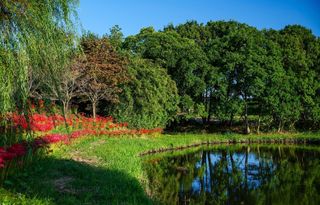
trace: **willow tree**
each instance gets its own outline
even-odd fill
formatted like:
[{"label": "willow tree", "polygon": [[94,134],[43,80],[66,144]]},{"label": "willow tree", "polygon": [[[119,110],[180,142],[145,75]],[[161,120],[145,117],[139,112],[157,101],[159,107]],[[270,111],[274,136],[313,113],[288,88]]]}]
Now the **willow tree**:
[{"label": "willow tree", "polygon": [[0,2],[0,113],[5,113],[11,111],[17,107],[21,110],[26,110],[26,101],[28,97],[29,85],[28,81],[30,72],[41,74],[51,78],[56,82],[59,80],[59,74],[61,69],[65,69],[66,63],[69,59],[70,48],[74,47],[75,42],[73,39],[75,31],[74,22],[76,15],[75,9],[79,0],[2,0]]}]

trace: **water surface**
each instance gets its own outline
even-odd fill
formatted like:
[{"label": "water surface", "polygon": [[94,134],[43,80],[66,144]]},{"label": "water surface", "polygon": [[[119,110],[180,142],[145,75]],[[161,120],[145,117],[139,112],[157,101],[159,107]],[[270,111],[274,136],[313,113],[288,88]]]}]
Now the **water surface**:
[{"label": "water surface", "polygon": [[306,146],[285,146],[281,145],[273,146],[244,146],[234,145],[232,146],[204,148],[198,150],[178,152],[150,156],[146,158],[144,165],[149,181],[149,186],[147,190],[156,202],[163,204],[293,204],[320,204],[320,149],[316,147]]}]

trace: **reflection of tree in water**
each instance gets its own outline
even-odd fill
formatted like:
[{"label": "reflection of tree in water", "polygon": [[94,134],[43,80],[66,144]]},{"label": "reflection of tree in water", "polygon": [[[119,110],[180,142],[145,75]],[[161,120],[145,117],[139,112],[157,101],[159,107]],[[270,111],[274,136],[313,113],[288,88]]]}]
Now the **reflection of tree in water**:
[{"label": "reflection of tree in water", "polygon": [[146,163],[146,166],[150,184],[150,193],[156,200],[164,204],[320,204],[320,152],[316,150],[295,148],[291,147],[254,147],[229,147],[225,149],[205,150],[198,152],[175,157],[166,157]]}]

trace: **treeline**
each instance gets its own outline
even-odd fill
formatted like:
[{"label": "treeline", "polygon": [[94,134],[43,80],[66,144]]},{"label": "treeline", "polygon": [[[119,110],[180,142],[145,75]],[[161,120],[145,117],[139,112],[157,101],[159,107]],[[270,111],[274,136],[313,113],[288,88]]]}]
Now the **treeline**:
[{"label": "treeline", "polygon": [[94,119],[97,114],[107,116],[111,115],[120,122],[127,122],[131,127],[138,128],[146,128],[165,127],[168,122],[173,120],[178,110],[179,97],[176,85],[165,69],[156,64],[137,56],[130,54],[121,48],[123,40],[122,34],[119,27],[115,27],[111,30],[111,34],[101,37],[89,32],[84,34],[78,40],[76,46],[70,49],[69,61],[60,72],[54,72],[49,76],[46,70],[29,73],[28,77],[29,87],[29,104],[36,104],[38,100],[45,99],[47,103],[55,102],[62,107],[63,114],[67,117],[70,112],[80,112],[92,115]]},{"label": "treeline", "polygon": [[100,115],[111,115],[121,122],[127,122],[134,127],[141,128],[163,127],[174,121],[179,122],[193,118],[201,118],[205,124],[215,120],[226,126],[232,126],[234,122],[243,122],[245,133],[265,131],[281,131],[299,128],[310,129],[318,129],[320,121],[320,40],[310,30],[298,25],[288,26],[281,30],[258,30],[253,27],[233,21],[226,22],[221,21],[202,24],[192,21],[176,26],[170,25],[159,31],[155,31],[152,27],[144,28],[136,35],[124,38],[120,28],[116,26],[111,29],[109,34],[99,37],[91,33],[84,34],[79,41],[79,47],[72,52],[70,65],[54,78],[48,78],[44,75],[33,82],[40,82],[41,86],[31,86],[31,92],[35,97],[61,101],[65,113],[69,112],[70,103],[77,106],[79,111],[89,112],[83,108],[90,107],[94,117],[97,111]]},{"label": "treeline", "polygon": [[120,50],[124,50],[132,56],[145,59],[164,68],[175,82],[178,89],[179,99],[178,107],[179,118],[186,118],[201,117],[205,123],[217,118],[220,122],[231,125],[235,118],[243,120],[246,134],[250,132],[250,124],[258,133],[261,129],[265,131],[275,130],[279,131],[294,129],[300,126],[307,129],[318,129],[320,120],[320,40],[310,30],[298,25],[290,25],[278,31],[274,30],[259,30],[248,25],[232,21],[226,22],[222,21],[199,24],[195,20],[177,26],[169,25],[160,31],[156,31],[151,27],[142,29],[139,34],[127,37],[122,43],[118,43]]},{"label": "treeline", "polygon": [[[111,115],[121,122],[127,122],[132,126],[138,128],[164,127],[173,122],[179,122],[200,117],[205,124],[215,121],[231,127],[235,121],[243,123],[245,132],[278,131],[301,128],[319,130],[320,120],[320,40],[310,30],[298,25],[287,26],[280,30],[259,30],[248,25],[232,21],[227,22],[219,21],[202,24],[192,21],[177,26],[169,25],[162,30],[156,31],[151,27],[141,29],[140,33],[125,38],[118,26],[113,27],[108,34],[101,37],[89,32],[78,38],[74,35],[74,29],[68,27],[70,20],[62,18],[66,15],[51,12],[51,4],[45,11],[49,27],[38,28],[36,22],[42,19],[42,11],[37,10],[36,3],[32,1],[28,8],[33,8],[30,13],[36,24],[27,25],[23,15],[1,17],[0,21],[7,23],[1,30],[0,52],[1,56],[0,113],[12,112],[17,109],[21,112],[28,112],[28,100],[46,99],[50,102],[55,101],[63,107],[63,114],[67,115],[74,108],[80,112],[86,112],[91,115]],[[5,3],[7,11],[14,10],[15,7]],[[10,24],[5,18],[11,19],[17,24]],[[56,24],[52,19],[60,19],[60,24]],[[20,25],[29,29],[15,28]],[[73,8],[70,0],[69,9]]]}]

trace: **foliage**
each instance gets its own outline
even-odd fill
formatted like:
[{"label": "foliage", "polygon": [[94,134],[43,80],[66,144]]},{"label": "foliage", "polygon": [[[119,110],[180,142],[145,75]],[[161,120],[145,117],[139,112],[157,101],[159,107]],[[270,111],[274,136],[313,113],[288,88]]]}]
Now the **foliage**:
[{"label": "foliage", "polygon": [[28,1],[20,0],[5,0],[0,2],[0,62],[0,113],[14,110],[18,107],[23,110],[26,106],[26,101],[29,95],[28,90],[28,74],[40,72],[50,76],[55,79],[59,79],[56,73],[63,68],[68,60],[69,49],[74,46],[72,42],[74,30],[73,25],[75,17],[75,7],[77,4],[77,0],[55,0],[57,1],[35,0]]},{"label": "foliage", "polygon": [[[76,38],[74,24],[76,19],[75,8],[78,0],[68,0],[44,1],[2,0],[0,4],[0,112],[3,116],[8,112],[24,112],[28,117],[28,98],[37,99],[44,98],[60,102],[63,106],[64,114],[68,113],[70,102],[80,105],[80,101],[84,100],[91,103],[94,118],[98,108],[109,114],[113,114],[121,121],[129,121],[134,127],[163,127],[174,119],[202,118],[204,123],[217,119],[231,126],[235,118],[243,120],[244,132],[248,134],[253,126],[257,130],[290,130],[301,127],[318,130],[320,123],[320,40],[307,28],[297,25],[290,25],[280,30],[259,30],[249,25],[233,21],[210,21],[205,24],[191,21],[175,26],[171,24],[159,31],[155,31],[153,27],[142,28],[139,33],[125,38],[119,26],[112,27],[109,33],[100,38],[90,33],[83,35],[79,43]],[[249,120],[249,115],[257,116],[256,120]]]},{"label": "foliage", "polygon": [[[197,99],[201,99],[205,86],[205,76],[208,68],[206,63],[207,59],[204,52],[201,49],[193,40],[186,38],[182,38],[177,32],[173,31],[155,32],[153,28],[144,28],[135,36],[127,37],[124,43],[124,48],[137,55],[150,60],[162,67],[166,68],[168,73],[177,85],[179,96],[190,96],[193,103],[191,104],[198,104],[202,102]],[[193,110],[194,108],[190,107],[188,108],[181,106],[180,107],[185,110]]]},{"label": "foliage", "polygon": [[113,26],[110,30],[110,34],[106,36],[109,40],[111,45],[116,49],[119,51],[119,50],[122,46],[122,44],[124,37],[123,33],[121,32],[121,28],[117,25]]},{"label": "foliage", "polygon": [[128,66],[128,71],[130,80],[129,83],[123,86],[123,92],[120,96],[120,103],[111,108],[111,113],[119,122],[128,122],[132,127],[141,128],[163,127],[175,117],[177,111],[178,97],[177,90],[175,82],[171,80],[165,69],[146,60],[135,57],[132,57]]},{"label": "foliage", "polygon": [[[206,24],[199,24],[195,21],[190,21],[177,26],[169,25],[161,31],[156,32],[152,27],[141,29],[140,33],[134,36],[130,36],[125,39],[123,46],[130,54],[151,60],[155,63],[167,69],[168,73],[176,83],[180,97],[180,106],[181,113],[185,118],[202,117],[205,123],[215,118],[231,125],[235,117],[242,118],[245,126],[244,133],[250,133],[250,127],[254,125],[258,133],[261,128],[266,131],[276,129],[280,131],[293,129],[299,125],[312,129],[318,129],[319,121],[319,60],[320,56],[319,45],[319,38],[313,35],[311,31],[299,25],[292,25],[278,31],[272,30],[266,30],[260,31],[253,27],[234,21],[211,21]],[[257,121],[249,121],[248,115],[258,115]]]},{"label": "foliage", "polygon": [[83,36],[81,42],[81,47],[85,56],[80,57],[75,65],[75,68],[80,74],[79,78],[76,82],[78,88],[80,92],[79,95],[84,97],[86,100],[90,101],[92,105],[92,110],[94,119],[96,115],[96,108],[100,100],[106,100],[109,102],[115,103],[119,102],[118,95],[121,91],[120,85],[127,81],[127,76],[125,64],[126,64],[125,60],[114,51],[107,38],[101,38],[101,39],[91,34],[86,35],[88,36]]}]

